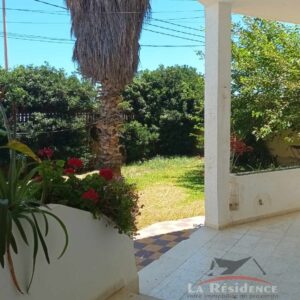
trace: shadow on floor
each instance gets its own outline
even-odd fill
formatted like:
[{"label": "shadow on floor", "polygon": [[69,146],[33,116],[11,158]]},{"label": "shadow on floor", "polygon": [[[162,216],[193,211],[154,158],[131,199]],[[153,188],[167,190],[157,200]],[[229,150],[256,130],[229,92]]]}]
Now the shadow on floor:
[{"label": "shadow on floor", "polygon": [[173,232],[165,234],[159,235],[137,240],[134,241],[134,245],[136,261],[138,271],[145,267],[156,260],[162,255],[168,251],[181,242],[185,240],[189,239],[190,235],[198,228],[189,229],[180,231]]}]

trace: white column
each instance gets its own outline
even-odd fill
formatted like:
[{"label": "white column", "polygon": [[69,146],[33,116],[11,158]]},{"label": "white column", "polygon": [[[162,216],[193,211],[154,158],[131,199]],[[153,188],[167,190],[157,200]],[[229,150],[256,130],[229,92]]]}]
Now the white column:
[{"label": "white column", "polygon": [[229,223],[229,185],[230,163],[230,126],[231,104],[231,4],[227,2],[218,2],[206,7],[206,63],[205,82],[206,86],[205,95],[205,189],[206,197],[205,201],[206,213],[206,225],[215,228],[221,228]]}]

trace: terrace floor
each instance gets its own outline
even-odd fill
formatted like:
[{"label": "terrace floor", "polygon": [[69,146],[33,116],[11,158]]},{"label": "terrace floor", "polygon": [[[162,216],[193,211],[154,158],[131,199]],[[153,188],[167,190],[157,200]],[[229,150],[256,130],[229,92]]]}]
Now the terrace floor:
[{"label": "terrace floor", "polygon": [[[165,300],[202,299],[269,299],[300,300],[300,212],[295,213],[237,226],[220,231],[204,227],[197,230],[188,239],[181,242],[139,272],[141,293]],[[244,295],[231,294],[227,291],[220,295],[216,289],[210,294],[208,284],[203,284],[204,280],[217,278],[214,283],[231,285],[246,284],[246,280],[249,285],[269,286],[279,293],[269,293],[270,289],[265,289],[266,294],[258,293],[262,290],[257,289],[256,297],[250,298],[250,294]],[[203,295],[197,288],[200,282],[203,289]],[[190,283],[190,293],[188,288]]]},{"label": "terrace floor", "polygon": [[139,231],[138,235],[136,237],[134,242],[135,254],[136,262],[138,270],[140,270],[151,263],[156,260],[165,253],[177,245],[181,242],[188,239],[192,233],[204,224],[204,217],[195,217],[173,221],[168,221],[156,223],[149,226]]}]

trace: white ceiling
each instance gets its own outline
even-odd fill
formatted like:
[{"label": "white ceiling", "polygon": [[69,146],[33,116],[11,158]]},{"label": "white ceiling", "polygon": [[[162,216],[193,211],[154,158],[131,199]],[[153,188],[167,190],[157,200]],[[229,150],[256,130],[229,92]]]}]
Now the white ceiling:
[{"label": "white ceiling", "polygon": [[206,5],[210,5],[218,1],[221,2],[232,2],[232,9],[233,13],[256,17],[266,18],[267,19],[285,22],[300,24],[300,0],[198,0],[202,3]]}]

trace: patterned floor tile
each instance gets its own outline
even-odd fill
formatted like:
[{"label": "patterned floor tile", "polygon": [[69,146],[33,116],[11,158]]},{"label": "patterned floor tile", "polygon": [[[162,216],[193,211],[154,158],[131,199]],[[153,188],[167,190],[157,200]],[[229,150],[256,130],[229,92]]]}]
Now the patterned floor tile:
[{"label": "patterned floor tile", "polygon": [[162,255],[171,249],[179,243],[189,238],[192,233],[197,229],[196,228],[190,229],[163,234],[158,235],[142,239],[138,239],[134,241],[135,254],[137,267],[139,271],[140,270],[159,258]]}]

